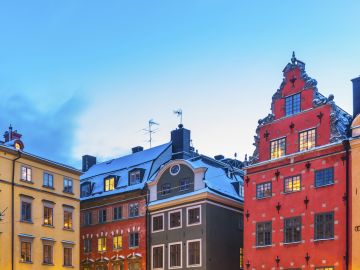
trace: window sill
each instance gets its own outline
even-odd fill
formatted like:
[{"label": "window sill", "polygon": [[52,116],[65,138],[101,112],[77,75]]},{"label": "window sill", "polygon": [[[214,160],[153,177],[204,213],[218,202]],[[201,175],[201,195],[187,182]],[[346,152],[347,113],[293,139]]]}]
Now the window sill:
[{"label": "window sill", "polygon": [[18,262],[25,264],[33,264],[33,262],[31,261],[21,261],[21,260]]},{"label": "window sill", "polygon": [[67,231],[74,232],[74,229],[70,228],[63,228],[64,231]]},{"label": "window sill", "polygon": [[256,197],[257,200],[262,200],[272,198],[272,196],[268,196],[264,197]]},{"label": "window sill", "polygon": [[44,224],[41,226],[45,227],[50,228],[56,228],[52,225]]},{"label": "window sill", "polygon": [[54,266],[54,264],[52,263],[44,263],[43,261],[42,265],[47,266]]},{"label": "window sill", "polygon": [[[72,191],[70,192],[63,190],[63,193],[71,195],[75,195]],[[65,265],[64,267],[66,267]],[[73,267],[72,265],[71,267]]]},{"label": "window sill", "polygon": [[331,183],[323,185],[318,186],[314,186],[315,188],[316,189],[324,187],[327,187],[332,186],[336,183],[334,182],[332,183]]},{"label": "window sill", "polygon": [[124,248],[114,248],[113,251],[117,252],[122,250]]},{"label": "window sill", "polygon": [[293,245],[297,245],[303,243],[301,241],[298,241],[294,242],[284,242],[283,244],[284,246]]},{"label": "window sill", "polygon": [[70,265],[63,265],[63,267],[68,268],[74,268],[74,266]]},{"label": "window sill", "polygon": [[20,179],[20,181],[26,183],[30,184],[34,184],[34,182],[33,181],[29,181],[24,179]]},{"label": "window sill", "polygon": [[335,238],[327,238],[325,239],[314,239],[314,242],[318,242],[327,241],[335,240]]},{"label": "window sill", "polygon": [[301,189],[299,190],[288,192],[283,191],[285,192],[282,192],[283,195],[287,195],[300,192],[303,191]]},{"label": "window sill", "polygon": [[48,189],[55,190],[55,188],[50,186],[43,185],[42,187]]},{"label": "window sill", "polygon": [[129,247],[129,249],[138,249],[140,247],[138,246],[132,246],[134,247]]},{"label": "window sill", "polygon": [[257,250],[258,249],[271,248],[272,246],[272,244],[270,245],[256,246]]},{"label": "window sill", "polygon": [[20,220],[21,223],[34,224],[33,221],[29,220]]}]

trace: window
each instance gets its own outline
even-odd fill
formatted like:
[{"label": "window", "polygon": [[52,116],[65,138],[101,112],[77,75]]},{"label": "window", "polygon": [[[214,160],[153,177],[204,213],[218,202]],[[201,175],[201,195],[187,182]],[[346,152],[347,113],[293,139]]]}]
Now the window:
[{"label": "window", "polygon": [[81,197],[86,197],[91,195],[91,183],[89,182],[85,183],[84,182],[81,186]]},{"label": "window", "polygon": [[73,182],[72,180],[68,178],[64,178],[64,192],[69,193],[73,193]]},{"label": "window", "polygon": [[182,225],[182,219],[181,210],[177,210],[175,211],[169,212],[169,229],[173,229],[180,228]]},{"label": "window", "polygon": [[239,251],[240,255],[239,253],[240,257],[239,255],[240,261],[239,260],[240,269],[242,269],[244,268],[244,252],[243,248],[240,248],[240,253]]},{"label": "window", "polygon": [[239,183],[239,195],[240,197],[244,197],[244,184],[243,183]]},{"label": "window", "polygon": [[169,183],[164,183],[161,187],[161,195],[163,195],[163,196],[171,193],[171,184]]},{"label": "window", "polygon": [[270,197],[272,196],[272,184],[271,182],[267,182],[265,183],[257,184],[256,187],[256,195],[257,199],[260,199]]},{"label": "window", "polygon": [[201,206],[194,206],[196,207],[187,208],[187,224],[188,226],[200,224],[201,222]]},{"label": "window", "polygon": [[170,243],[169,246],[169,267],[170,269],[175,268],[182,268],[182,242],[177,242],[179,243]]},{"label": "window", "polygon": [[122,207],[120,206],[118,207],[114,207],[113,210],[113,220],[120,220],[122,217]]},{"label": "window", "polygon": [[64,209],[64,229],[71,230],[73,227],[72,210],[66,209]]},{"label": "window", "polygon": [[325,168],[327,169],[323,169],[315,171],[315,186],[318,187],[334,184],[334,168]]},{"label": "window", "polygon": [[25,181],[32,182],[32,171],[30,167],[22,166],[21,169],[21,180]]},{"label": "window", "polygon": [[134,233],[130,233],[129,238],[129,245],[130,249],[132,247],[138,247],[139,245],[139,234],[136,232],[132,232]]},{"label": "window", "polygon": [[280,139],[276,139],[278,140],[271,141],[271,159],[273,159],[281,157],[285,155],[286,153],[286,138],[282,138]]},{"label": "window", "polygon": [[334,213],[332,212],[328,212],[330,213],[325,213],[315,214],[315,240],[319,240],[332,239],[334,238]]},{"label": "window", "polygon": [[188,179],[184,179],[180,180],[179,190],[181,191],[185,191],[190,190],[190,180]]},{"label": "window", "polygon": [[87,226],[92,224],[92,212],[90,211],[85,213],[84,214],[84,225]]},{"label": "window", "polygon": [[104,190],[107,191],[111,191],[115,189],[115,178],[113,177],[109,177],[111,178],[106,178],[104,182]]},{"label": "window", "polygon": [[311,149],[315,147],[316,145],[316,129],[312,129],[310,130],[309,130],[299,133],[299,150],[302,151]]},{"label": "window", "polygon": [[177,175],[180,171],[180,165],[178,164],[173,165],[170,169],[170,174],[173,176]]},{"label": "window", "polygon": [[30,222],[32,222],[32,216],[31,202],[26,201],[22,201],[21,204],[21,221]]},{"label": "window", "polygon": [[102,209],[100,210],[99,211],[98,218],[98,222],[101,223],[105,223],[107,219],[107,211],[106,209]]},{"label": "window", "polygon": [[130,172],[129,177],[129,185],[133,185],[141,183],[141,174],[140,170],[135,170],[137,171]]},{"label": "window", "polygon": [[301,217],[293,217],[295,218],[290,218],[284,219],[284,242],[287,243],[300,242],[301,240]]},{"label": "window", "polygon": [[44,217],[43,224],[47,226],[53,226],[53,209],[52,207],[44,206]]},{"label": "window", "polygon": [[158,215],[152,216],[152,232],[154,232],[163,231],[164,229],[164,214],[162,214]]},{"label": "window", "polygon": [[139,204],[137,203],[132,203],[134,204],[130,204],[129,207],[129,217],[135,217],[139,216]]},{"label": "window", "polygon": [[327,267],[315,267],[315,270],[334,270],[335,268],[331,266],[332,267],[329,266],[325,266]]},{"label": "window", "polygon": [[53,188],[53,175],[49,173],[44,173],[43,176],[43,185],[44,187],[48,187]]},{"label": "window", "polygon": [[138,262],[129,262],[129,270],[141,270],[140,263]]},{"label": "window", "polygon": [[153,246],[152,249],[153,261],[153,265],[152,269],[164,269],[164,245],[160,245],[162,246]]},{"label": "window", "polygon": [[106,237],[101,237],[99,238],[98,239],[98,252],[103,252],[107,250],[106,243]]},{"label": "window", "polygon": [[120,235],[115,235],[113,238],[113,249],[116,250],[122,249],[122,236]]},{"label": "window", "polygon": [[190,267],[201,266],[201,240],[191,240],[187,242],[187,266]]},{"label": "window", "polygon": [[301,98],[300,93],[294,95],[286,97],[285,100],[285,106],[286,116],[292,115],[300,112],[301,110]]},{"label": "window", "polygon": [[84,253],[88,253],[92,252],[92,239],[88,238],[87,238],[85,239],[84,240]]},{"label": "window", "polygon": [[43,245],[43,263],[46,264],[53,264],[53,246],[51,245]]},{"label": "window", "polygon": [[21,262],[32,262],[31,249],[31,242],[23,241],[21,241]]},{"label": "window", "polygon": [[118,263],[113,263],[112,266],[112,268],[110,269],[115,270],[124,270],[124,263],[122,262],[116,262]]},{"label": "window", "polygon": [[285,193],[289,193],[299,191],[301,190],[301,177],[299,176],[295,176],[291,177],[288,177],[284,179],[284,191]]},{"label": "window", "polygon": [[256,246],[268,246],[272,244],[272,226],[271,222],[262,222],[256,224]]},{"label": "window", "polygon": [[64,249],[64,266],[72,266],[72,248],[66,247]]},{"label": "window", "polygon": [[95,270],[108,270],[108,269],[107,265],[97,265],[95,268]]}]

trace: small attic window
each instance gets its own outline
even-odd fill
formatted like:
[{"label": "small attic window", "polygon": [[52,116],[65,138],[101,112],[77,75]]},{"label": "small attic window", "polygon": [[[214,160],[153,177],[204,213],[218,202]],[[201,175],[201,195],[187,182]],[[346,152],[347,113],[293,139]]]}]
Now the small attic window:
[{"label": "small attic window", "polygon": [[301,110],[301,98],[300,93],[293,95],[285,98],[285,108],[286,116],[292,115],[300,112]]},{"label": "small attic window", "polygon": [[85,182],[87,183],[83,183],[81,186],[81,197],[87,197],[91,195],[91,183],[89,182]]},{"label": "small attic window", "polygon": [[140,170],[134,170],[129,173],[129,185],[133,185],[141,183],[141,177],[142,179],[141,172]]},{"label": "small attic window", "polygon": [[116,185],[115,180],[116,180],[114,176],[110,176],[112,177],[105,178],[104,181],[104,190],[106,191],[110,191],[114,190]]}]

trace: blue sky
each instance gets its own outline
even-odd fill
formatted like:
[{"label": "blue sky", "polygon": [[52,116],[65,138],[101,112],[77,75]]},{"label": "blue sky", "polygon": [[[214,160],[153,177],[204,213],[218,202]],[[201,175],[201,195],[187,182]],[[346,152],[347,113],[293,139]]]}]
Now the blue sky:
[{"label": "blue sky", "polygon": [[270,112],[271,97],[281,83],[283,68],[288,62],[294,49],[298,58],[307,64],[307,73],[318,81],[319,90],[325,95],[334,94],[336,103],[348,111],[352,111],[352,88],[350,79],[360,75],[359,32],[359,19],[360,1],[202,1],[198,0],[164,1],[73,1],[13,1],[0,2],[0,84],[1,104],[0,129],[5,130],[10,123],[23,134],[26,150],[53,159],[78,166],[82,154],[96,155],[101,160],[128,153],[133,146],[140,145],[148,147],[147,138],[141,131],[151,117],[160,123],[159,130],[154,136],[154,145],[167,142],[178,121],[172,110],[182,108],[184,112],[184,125],[192,131],[193,144],[202,153],[210,155],[223,154],[231,157],[236,152],[240,158],[253,152],[252,142],[258,120]]}]

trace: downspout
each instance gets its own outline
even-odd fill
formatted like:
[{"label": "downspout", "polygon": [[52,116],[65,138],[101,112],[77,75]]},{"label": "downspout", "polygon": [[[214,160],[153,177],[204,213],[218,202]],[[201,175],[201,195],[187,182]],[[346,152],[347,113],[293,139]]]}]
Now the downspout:
[{"label": "downspout", "polygon": [[15,184],[15,162],[19,159],[21,158],[21,153],[22,152],[18,151],[18,157],[14,159],[13,159],[12,178],[11,197],[11,269],[14,270],[15,258],[14,254],[14,250],[15,234],[14,236],[15,228],[15,208],[14,210],[15,204],[14,200]]},{"label": "downspout", "polygon": [[350,230],[349,232],[350,220],[350,216],[349,218],[350,210],[350,200],[351,196],[349,196],[350,188],[350,165],[349,161],[350,153],[350,144],[348,139],[343,141],[344,150],[346,151],[345,161],[346,163],[346,253],[345,255],[346,265],[345,269],[348,270],[349,268],[349,255],[350,245],[349,236]]},{"label": "downspout", "polygon": [[149,253],[150,253],[151,255],[151,251],[149,252],[150,249],[150,234],[148,230],[150,230],[150,214],[148,209],[149,197],[149,190],[147,184],[146,186],[146,231],[145,229],[146,233],[146,269],[151,269],[150,266],[150,257]]}]

